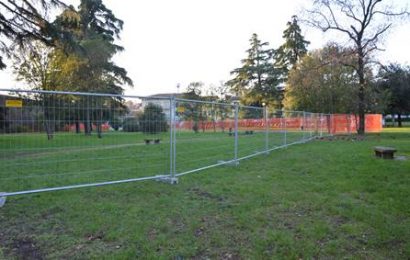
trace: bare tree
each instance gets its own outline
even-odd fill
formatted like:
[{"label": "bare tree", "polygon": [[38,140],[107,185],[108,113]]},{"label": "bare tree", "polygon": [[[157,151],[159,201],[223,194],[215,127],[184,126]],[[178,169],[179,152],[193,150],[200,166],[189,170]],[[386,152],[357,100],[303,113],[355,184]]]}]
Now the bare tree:
[{"label": "bare tree", "polygon": [[380,39],[393,25],[394,20],[398,18],[409,18],[409,13],[406,9],[402,10],[396,10],[390,5],[385,4],[386,1],[378,0],[314,0],[312,9],[306,10],[308,14],[308,18],[305,22],[314,27],[321,29],[323,32],[334,31],[341,33],[348,37],[349,42],[353,43],[353,48],[355,57],[355,61],[351,66],[355,69],[358,79],[358,107],[359,121],[358,134],[365,134],[365,89],[367,84],[366,72],[366,68],[369,64],[371,52],[379,49]]}]

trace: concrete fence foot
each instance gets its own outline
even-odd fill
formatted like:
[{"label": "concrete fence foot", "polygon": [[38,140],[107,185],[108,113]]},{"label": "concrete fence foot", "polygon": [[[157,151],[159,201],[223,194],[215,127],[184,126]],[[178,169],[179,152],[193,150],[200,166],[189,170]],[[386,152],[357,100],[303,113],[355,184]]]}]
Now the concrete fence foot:
[{"label": "concrete fence foot", "polygon": [[178,184],[178,178],[176,177],[171,177],[168,175],[161,175],[163,176],[159,176],[159,178],[155,180],[162,182],[170,184]]},{"label": "concrete fence foot", "polygon": [[8,197],[2,195],[6,193],[0,193],[0,207],[3,207],[6,202],[6,198]]}]

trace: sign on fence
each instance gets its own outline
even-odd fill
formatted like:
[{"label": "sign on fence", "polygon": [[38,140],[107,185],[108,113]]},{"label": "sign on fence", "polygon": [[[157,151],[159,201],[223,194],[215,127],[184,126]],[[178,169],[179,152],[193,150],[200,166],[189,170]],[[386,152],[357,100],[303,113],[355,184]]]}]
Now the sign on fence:
[{"label": "sign on fence", "polygon": [[21,108],[23,105],[23,101],[21,100],[6,100],[5,105],[6,107],[11,108]]}]

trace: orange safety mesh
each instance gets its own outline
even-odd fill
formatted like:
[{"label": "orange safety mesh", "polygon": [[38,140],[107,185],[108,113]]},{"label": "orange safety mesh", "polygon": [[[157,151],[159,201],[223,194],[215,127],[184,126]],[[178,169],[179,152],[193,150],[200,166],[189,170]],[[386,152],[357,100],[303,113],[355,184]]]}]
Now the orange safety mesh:
[{"label": "orange safety mesh", "polygon": [[[274,130],[286,129],[291,130],[298,130],[317,131],[320,129],[328,129],[333,134],[345,134],[356,133],[358,126],[359,118],[357,115],[343,114],[335,114],[331,115],[325,115],[314,117],[307,117],[304,121],[304,117],[280,118],[272,118],[267,121],[269,129]],[[365,131],[371,133],[379,133],[382,129],[382,114],[367,114],[365,117]],[[209,120],[205,121],[198,120],[198,128],[201,130],[225,129],[234,128],[234,120],[228,120],[213,122]],[[238,119],[238,129],[255,130],[261,130],[265,129],[265,119]],[[178,129],[191,130],[194,125],[194,121],[190,120],[191,121],[181,121],[175,124]]]}]

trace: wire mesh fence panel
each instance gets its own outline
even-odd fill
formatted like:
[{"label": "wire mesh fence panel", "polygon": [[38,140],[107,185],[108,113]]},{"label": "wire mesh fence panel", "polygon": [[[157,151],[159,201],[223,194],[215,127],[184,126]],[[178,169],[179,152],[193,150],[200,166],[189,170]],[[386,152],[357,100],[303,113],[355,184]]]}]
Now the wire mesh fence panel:
[{"label": "wire mesh fence panel", "polygon": [[234,144],[235,140],[234,131],[235,112],[233,106],[229,104],[220,104],[208,102],[177,100],[175,104],[176,112],[175,120],[176,168],[176,173],[182,173],[218,164],[225,161],[231,161],[234,157]]},{"label": "wire mesh fence panel", "polygon": [[319,136],[322,137],[326,136],[331,135],[330,115],[331,114],[320,114],[319,119]]},{"label": "wire mesh fence panel", "polygon": [[350,134],[357,129],[357,118],[353,115],[343,115],[323,114],[295,111],[272,110],[267,107],[240,106],[237,102],[230,104],[193,100],[178,99],[162,96],[141,97],[107,94],[16,90],[7,92],[0,90],[0,192],[4,192],[0,197],[36,192],[101,185],[150,179],[162,179],[173,182],[176,177],[223,164],[236,162],[268,151],[276,148],[303,142],[316,138],[337,133]]},{"label": "wire mesh fence panel", "polygon": [[268,146],[270,149],[281,146],[286,145],[286,132],[285,117],[284,119],[285,113],[281,110],[267,110],[268,112]]},{"label": "wire mesh fence panel", "polygon": [[317,118],[317,114],[315,113],[305,113],[307,122],[306,123],[307,138],[313,138],[318,136],[318,129]]},{"label": "wire mesh fence panel", "polygon": [[305,127],[304,112],[296,111],[285,111],[284,114],[284,121],[286,137],[286,144],[290,144],[299,142],[303,141],[305,134]]},{"label": "wire mesh fence panel", "polygon": [[244,157],[259,153],[267,150],[267,142],[269,139],[269,132],[267,136],[266,134],[267,129],[266,126],[267,122],[266,121],[264,108],[256,107],[240,106],[238,112],[238,158]]},{"label": "wire mesh fence panel", "polygon": [[[0,174],[0,191],[14,191],[29,190],[90,183],[110,181],[169,173],[169,165],[170,149],[168,129],[170,123],[160,105],[150,111],[149,104],[163,101],[133,98],[72,94],[58,94],[21,91],[17,93],[1,93],[0,110],[0,160],[2,167]],[[146,145],[149,139],[151,144]]]}]

